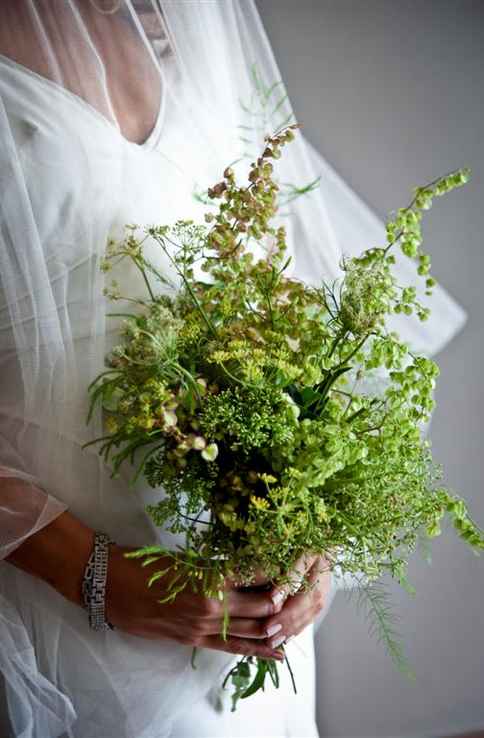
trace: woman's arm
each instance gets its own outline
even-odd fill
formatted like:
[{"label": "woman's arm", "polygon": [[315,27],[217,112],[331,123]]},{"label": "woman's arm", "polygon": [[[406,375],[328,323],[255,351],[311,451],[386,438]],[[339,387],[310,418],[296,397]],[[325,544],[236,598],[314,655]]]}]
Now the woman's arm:
[{"label": "woman's arm", "polygon": [[70,512],[66,511],[59,516],[51,523],[27,538],[25,542],[11,553],[5,560],[33,575],[44,580],[65,597],[76,604],[81,605],[82,599],[81,586],[85,568],[93,546],[94,532],[73,516]]},{"label": "woman's arm", "polygon": [[[274,603],[270,592],[252,593],[238,591],[233,584],[227,583],[227,598],[230,617],[229,636],[225,641],[221,636],[224,613],[224,603],[203,596],[188,588],[178,594],[174,603],[162,604],[158,601],[167,593],[170,580],[170,573],[158,581],[149,589],[146,581],[155,570],[164,568],[162,560],[143,568],[138,560],[126,558],[123,553],[132,549],[111,544],[106,591],[106,617],[115,627],[132,635],[156,640],[169,639],[185,644],[235,653],[281,659],[281,654],[266,643],[267,635],[266,620],[281,610],[282,602]],[[78,605],[82,603],[82,581],[85,567],[93,546],[94,531],[66,511],[49,524],[31,536],[4,560],[45,581],[69,600]]]}]

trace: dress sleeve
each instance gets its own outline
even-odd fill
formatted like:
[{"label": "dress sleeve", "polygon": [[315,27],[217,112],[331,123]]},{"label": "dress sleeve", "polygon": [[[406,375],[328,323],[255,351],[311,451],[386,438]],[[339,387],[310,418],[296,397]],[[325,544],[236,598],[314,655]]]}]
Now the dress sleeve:
[{"label": "dress sleeve", "polygon": [[7,557],[29,537],[50,523],[67,509],[67,505],[53,497],[42,489],[34,478],[27,474],[23,474],[20,470],[0,465],[0,560]]},{"label": "dress sleeve", "polygon": [[[45,263],[20,164],[19,152],[5,108],[0,97],[0,390],[0,559],[4,559],[28,537],[45,526],[68,508],[44,489],[39,474],[42,464],[42,444],[34,444],[32,440],[40,416],[49,412],[49,385],[42,382],[45,366],[53,377],[54,362],[61,346],[54,316],[55,307],[49,299],[49,281],[45,276]],[[32,453],[35,446],[38,453]]]}]

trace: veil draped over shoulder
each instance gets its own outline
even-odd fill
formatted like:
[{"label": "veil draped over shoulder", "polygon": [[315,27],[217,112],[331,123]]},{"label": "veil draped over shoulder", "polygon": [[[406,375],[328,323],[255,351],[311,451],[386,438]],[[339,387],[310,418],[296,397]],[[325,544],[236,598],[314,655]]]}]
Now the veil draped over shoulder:
[{"label": "veil draped over shoulder", "polygon": [[[121,233],[124,223],[169,223],[180,217],[203,217],[203,191],[217,181],[230,162],[242,177],[263,146],[264,135],[296,120],[253,0],[6,0],[1,5],[0,34],[0,559],[68,508],[90,526],[109,532],[120,544],[139,545],[157,540],[158,534],[142,509],[150,493],[139,489],[135,501],[127,490],[127,476],[114,481],[94,449],[81,451],[81,445],[102,433],[99,415],[86,427],[87,384],[102,371],[112,329],[106,314],[103,273],[98,269],[108,237]],[[156,707],[167,724],[181,710],[191,689],[203,691],[224,665],[223,657],[213,658],[202,677],[189,671],[189,650],[174,644],[144,647],[112,632],[110,649],[101,634],[86,633],[85,615],[42,583],[4,562],[0,567],[0,670],[7,684],[7,698],[16,705],[16,735],[44,737],[67,731],[82,710],[98,727],[102,722],[87,691],[73,708],[72,692],[83,688],[67,678],[69,659],[76,659],[79,673],[97,667],[98,688],[110,693],[111,703],[96,706],[97,711],[118,709],[131,720],[129,734],[147,738],[155,733],[143,732],[154,716],[143,687],[143,674],[157,667],[162,685]],[[280,216],[287,229],[292,273],[312,283],[338,276],[342,256],[385,241],[384,226],[305,139],[299,134],[276,164],[285,206]],[[425,325],[407,322],[402,335],[418,350],[434,354],[463,325],[464,311],[440,288],[431,299],[432,317]],[[411,265],[404,265],[406,283],[412,280]],[[310,192],[297,198],[295,188],[308,188]]]}]

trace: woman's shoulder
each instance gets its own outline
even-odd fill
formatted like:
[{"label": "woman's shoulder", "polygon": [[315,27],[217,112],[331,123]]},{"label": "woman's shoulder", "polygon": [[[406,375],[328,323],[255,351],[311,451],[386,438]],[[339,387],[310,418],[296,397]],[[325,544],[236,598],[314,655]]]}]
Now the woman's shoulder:
[{"label": "woman's shoulder", "polygon": [[2,21],[0,25],[0,55],[26,67],[37,73],[45,76],[49,76],[49,65],[47,49],[42,49],[38,30],[35,26],[30,4],[23,0],[2,0]]}]

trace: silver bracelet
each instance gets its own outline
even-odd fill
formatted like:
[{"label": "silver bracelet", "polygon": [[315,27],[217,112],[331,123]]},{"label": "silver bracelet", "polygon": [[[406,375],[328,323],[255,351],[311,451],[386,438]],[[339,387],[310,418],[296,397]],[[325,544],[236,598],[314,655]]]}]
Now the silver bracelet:
[{"label": "silver bracelet", "polygon": [[115,627],[105,619],[105,596],[109,551],[109,544],[115,543],[106,534],[99,532],[95,532],[93,549],[85,568],[82,586],[83,606],[88,611],[89,623],[90,627],[95,630],[100,631],[112,630]]}]

